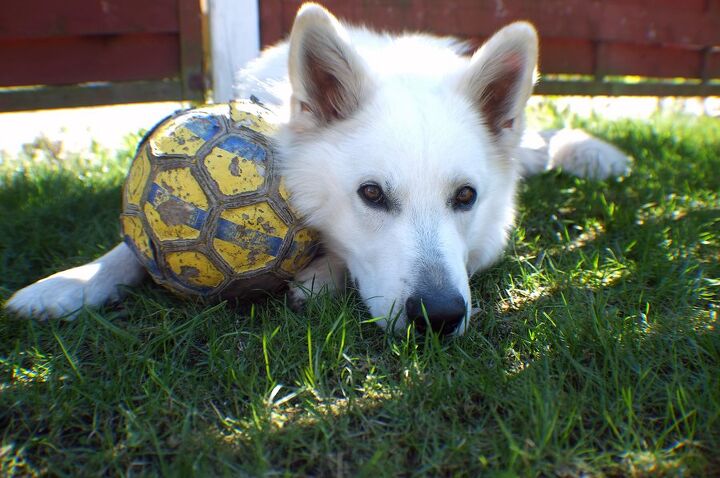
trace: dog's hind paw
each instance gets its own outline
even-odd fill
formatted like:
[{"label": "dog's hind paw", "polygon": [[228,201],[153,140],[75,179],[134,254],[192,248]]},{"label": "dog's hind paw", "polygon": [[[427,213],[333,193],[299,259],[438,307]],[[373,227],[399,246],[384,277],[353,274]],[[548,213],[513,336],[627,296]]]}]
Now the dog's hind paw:
[{"label": "dog's hind paw", "polygon": [[548,142],[549,154],[552,167],[559,168],[576,176],[599,180],[626,175],[630,168],[630,158],[618,148],[606,142],[592,136],[580,130],[572,129],[564,129],[551,134]]}]

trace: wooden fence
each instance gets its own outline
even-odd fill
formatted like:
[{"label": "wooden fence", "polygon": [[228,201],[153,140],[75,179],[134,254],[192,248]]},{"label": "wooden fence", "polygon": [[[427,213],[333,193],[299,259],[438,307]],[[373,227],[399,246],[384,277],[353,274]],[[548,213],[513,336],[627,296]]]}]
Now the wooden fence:
[{"label": "wooden fence", "polygon": [[[389,31],[418,30],[468,39],[478,44],[502,26],[514,20],[529,20],[537,26],[541,39],[541,72],[546,75],[536,91],[544,94],[708,96],[720,94],[720,0],[369,0],[326,0],[322,3],[341,18]],[[264,46],[274,43],[288,33],[301,0],[261,0],[261,42]]]},{"label": "wooden fence", "polygon": [[203,100],[205,91],[203,60],[202,18],[199,0],[74,0],[70,2],[54,0],[14,0],[4,2],[0,14],[0,111],[67,106],[184,99]]},{"label": "wooden fence", "polygon": [[[545,75],[536,92],[547,94],[621,95],[720,95],[720,0],[321,0],[341,19],[391,31],[416,30],[460,37],[478,44],[501,26],[517,19],[531,20],[541,34],[541,71]],[[204,37],[202,3],[219,4],[220,0],[8,0],[0,10],[0,111],[38,108],[162,100],[203,100],[208,90],[206,65],[209,54]],[[258,0],[261,45],[270,45],[287,35],[301,0]],[[222,0],[237,15],[253,15],[247,22],[256,22],[257,8],[247,8],[249,0]],[[224,61],[214,44],[215,63]],[[237,57],[238,45],[224,47]],[[223,71],[229,71],[237,67],[233,64]],[[220,35],[212,36],[217,44]]]}]

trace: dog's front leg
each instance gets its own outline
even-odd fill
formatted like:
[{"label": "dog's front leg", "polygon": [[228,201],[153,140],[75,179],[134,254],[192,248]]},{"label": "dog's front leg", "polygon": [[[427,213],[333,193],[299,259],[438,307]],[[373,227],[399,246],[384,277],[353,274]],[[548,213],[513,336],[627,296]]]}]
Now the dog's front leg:
[{"label": "dog's front leg", "polygon": [[59,272],[22,289],[14,294],[4,306],[11,313],[22,317],[43,319],[64,318],[75,318],[83,306],[98,307],[120,299],[123,291],[122,286],[126,285],[130,286],[139,284],[145,275],[145,269],[137,260],[129,247],[122,242],[107,253],[91,263]]},{"label": "dog's front leg", "polygon": [[314,294],[325,292],[333,294],[342,289],[345,285],[346,271],[346,267],[344,263],[332,253],[326,253],[316,258],[302,270],[296,274],[288,292],[289,304],[293,309],[297,310],[301,308],[309,297]]}]

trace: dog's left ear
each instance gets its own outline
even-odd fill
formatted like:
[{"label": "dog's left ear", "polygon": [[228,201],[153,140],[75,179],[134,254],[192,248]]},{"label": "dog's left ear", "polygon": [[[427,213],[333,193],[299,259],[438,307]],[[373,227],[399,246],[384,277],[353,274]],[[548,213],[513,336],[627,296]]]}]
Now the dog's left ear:
[{"label": "dog's left ear", "polygon": [[295,119],[301,116],[311,115],[315,123],[321,125],[348,118],[357,110],[369,90],[369,80],[363,60],[350,43],[346,31],[336,18],[320,5],[310,3],[303,5],[298,12],[292,30],[289,43],[289,77],[292,88],[292,112]]},{"label": "dog's left ear", "polygon": [[492,36],[472,57],[469,68],[460,80],[461,91],[468,96],[481,113],[489,129],[494,135],[499,136],[506,129],[512,128],[514,121],[522,116],[525,105],[532,92],[538,55],[538,36],[533,26],[526,22],[516,22],[505,27]]}]

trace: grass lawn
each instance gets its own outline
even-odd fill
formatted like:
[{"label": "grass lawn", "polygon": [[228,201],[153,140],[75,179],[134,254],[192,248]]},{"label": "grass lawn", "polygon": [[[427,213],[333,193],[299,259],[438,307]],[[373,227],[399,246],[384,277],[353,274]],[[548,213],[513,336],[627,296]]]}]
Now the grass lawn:
[{"label": "grass lawn", "polygon": [[[388,337],[372,323],[355,295],[315,299],[302,314],[292,313],[278,298],[241,313],[231,305],[182,301],[150,283],[134,290],[121,307],[85,312],[74,322],[37,323],[0,315],[0,476],[194,475],[433,476],[720,476],[720,135],[718,119],[673,116],[645,121],[608,122],[597,118],[572,121],[616,143],[636,158],[633,172],[627,179],[593,183],[554,172],[530,179],[522,189],[519,224],[503,261],[473,280],[475,303],[481,310],[467,335],[454,341],[410,337],[404,340]],[[0,305],[16,289],[51,272],[91,260],[117,243],[120,189],[133,147],[131,139],[127,150],[108,152],[99,147],[89,157],[56,159],[51,148],[41,146],[21,157],[0,159]]]}]

